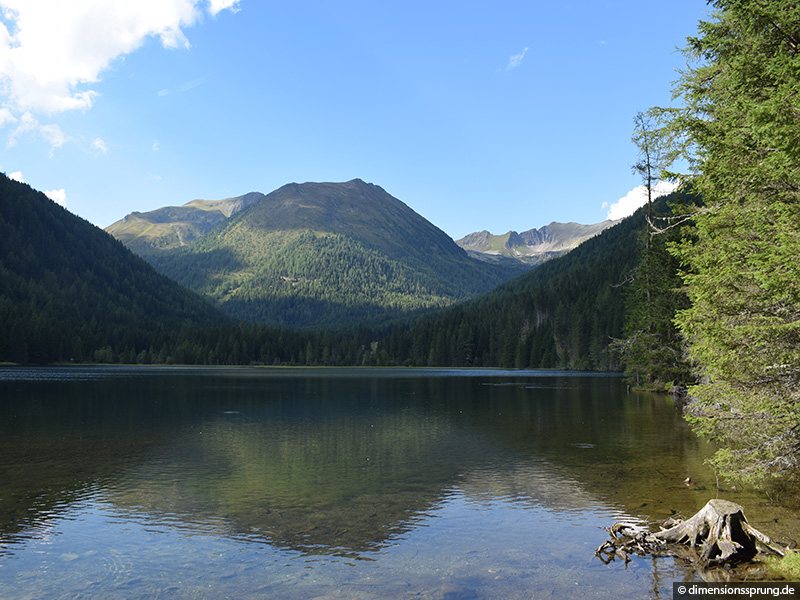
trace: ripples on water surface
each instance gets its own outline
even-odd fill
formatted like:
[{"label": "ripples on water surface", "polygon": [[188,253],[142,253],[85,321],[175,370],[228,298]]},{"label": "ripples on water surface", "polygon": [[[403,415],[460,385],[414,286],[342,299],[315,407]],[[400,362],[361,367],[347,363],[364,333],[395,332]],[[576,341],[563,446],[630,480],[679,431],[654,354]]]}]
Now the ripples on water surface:
[{"label": "ripples on water surface", "polygon": [[[68,369],[0,369],[0,598],[163,598],[402,599],[671,597],[673,581],[693,578],[693,573],[669,558],[603,565],[593,553],[608,535],[599,528],[620,519],[663,518],[676,510],[690,515],[716,494],[713,477],[702,464],[709,451],[689,433],[673,406],[663,397],[629,395],[618,378],[557,373],[497,371],[72,368]],[[696,482],[690,489],[680,483],[689,474]]]}]

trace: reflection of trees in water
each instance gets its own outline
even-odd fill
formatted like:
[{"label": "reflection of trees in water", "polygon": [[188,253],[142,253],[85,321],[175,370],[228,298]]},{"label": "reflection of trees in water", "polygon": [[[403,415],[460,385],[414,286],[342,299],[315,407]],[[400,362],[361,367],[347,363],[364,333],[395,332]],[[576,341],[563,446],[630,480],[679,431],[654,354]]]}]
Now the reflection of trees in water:
[{"label": "reflection of trees in water", "polygon": [[237,423],[238,414],[204,423],[199,431],[187,432],[149,457],[147,461],[129,470],[114,487],[110,497],[118,507],[134,507],[158,514],[188,519],[221,519],[237,533],[261,537],[278,546],[310,552],[358,553],[382,546],[391,537],[404,532],[440,502],[447,488],[454,485],[460,474],[494,459],[504,451],[488,437],[470,428],[460,428],[449,419],[411,409],[397,412],[383,411],[365,415],[345,414],[307,421]]},{"label": "reflection of trees in water", "polygon": [[[407,385],[403,401],[385,400],[382,385],[367,391],[357,386],[346,399],[338,398],[328,382],[304,382],[303,402],[277,401],[265,405],[247,400],[236,409],[194,426],[133,470],[114,489],[114,502],[119,506],[138,506],[156,514],[183,515],[185,519],[221,519],[236,532],[268,540],[275,545],[311,552],[358,553],[384,545],[389,539],[409,529],[443,501],[455,486],[477,500],[484,496],[512,498],[557,511],[577,511],[588,508],[612,513],[585,484],[572,476],[570,467],[584,467],[587,456],[599,461],[604,447],[623,438],[626,445],[641,435],[630,422],[628,433],[620,432],[620,402],[606,395],[583,397],[584,390],[561,386],[533,390],[523,385],[488,386],[433,378]],[[615,420],[615,441],[608,442],[601,421],[606,415]],[[645,410],[648,421],[662,416]],[[649,424],[646,435],[664,424]],[[619,456],[602,458],[618,465]],[[534,458],[538,454],[548,455],[546,460]],[[598,444],[578,442],[588,438]]]},{"label": "reflection of trees in water", "polygon": [[[376,548],[420,523],[458,487],[470,498],[510,498],[557,511],[610,507],[653,518],[677,510],[690,515],[716,492],[702,461],[707,452],[663,396],[628,396],[616,379],[559,377],[455,378],[394,375],[390,377],[326,376],[324,371],[285,370],[265,376],[257,370],[165,372],[124,379],[14,386],[0,407],[0,534],[7,538],[41,527],[90,491],[136,517],[196,525],[308,552],[358,553]],[[680,482],[689,474],[696,483],[689,489]],[[750,519],[756,516],[748,500],[736,500],[747,506]]]}]

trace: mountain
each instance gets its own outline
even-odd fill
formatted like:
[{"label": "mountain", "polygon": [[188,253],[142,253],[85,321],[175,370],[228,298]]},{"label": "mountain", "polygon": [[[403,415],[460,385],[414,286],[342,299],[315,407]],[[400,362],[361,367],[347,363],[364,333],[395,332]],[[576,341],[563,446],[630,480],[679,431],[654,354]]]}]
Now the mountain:
[{"label": "mountain", "polygon": [[357,179],[344,183],[291,183],[246,206],[188,246],[142,255],[162,273],[216,301],[225,312],[234,317],[275,326],[308,327],[333,327],[352,324],[375,324],[446,306],[486,291],[524,271],[527,267],[516,265],[490,265],[470,257],[450,237],[380,187]]},{"label": "mountain", "polygon": [[186,323],[207,324],[224,322],[224,317],[205,300],[162,275],[105,232],[53,202],[40,192],[0,174],[0,361],[46,363],[73,359],[103,361],[114,354],[134,363],[137,358],[159,350],[164,341],[174,344],[176,334]]},{"label": "mountain", "polygon": [[133,212],[105,229],[138,255],[145,255],[189,245],[234,214],[261,199],[264,195],[258,192],[252,192],[245,195],[216,201],[194,200],[178,207],[164,207],[145,213]]},{"label": "mountain", "polygon": [[603,222],[591,225],[552,222],[540,229],[531,229],[520,233],[510,231],[503,235],[495,235],[485,230],[469,234],[455,242],[469,252],[471,256],[490,262],[500,262],[503,256],[533,266],[540,264],[545,261],[566,254],[588,239],[617,224],[620,220]]}]

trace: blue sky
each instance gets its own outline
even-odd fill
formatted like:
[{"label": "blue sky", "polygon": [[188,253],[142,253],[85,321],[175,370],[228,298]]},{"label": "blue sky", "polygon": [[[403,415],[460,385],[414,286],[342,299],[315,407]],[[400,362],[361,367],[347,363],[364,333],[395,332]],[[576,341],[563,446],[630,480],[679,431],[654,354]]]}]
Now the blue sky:
[{"label": "blue sky", "polygon": [[0,170],[39,189],[102,228],[131,212],[182,204],[196,198],[221,199],[254,191],[269,192],[289,182],[364,180],[381,186],[456,239],[484,228],[496,234],[539,227],[552,221],[592,223],[606,219],[612,206],[641,183],[629,168],[637,156],[630,139],[635,112],[670,103],[671,84],[686,61],[677,50],[708,15],[704,0],[535,2],[530,0],[387,2],[363,1],[159,0],[0,0]]}]

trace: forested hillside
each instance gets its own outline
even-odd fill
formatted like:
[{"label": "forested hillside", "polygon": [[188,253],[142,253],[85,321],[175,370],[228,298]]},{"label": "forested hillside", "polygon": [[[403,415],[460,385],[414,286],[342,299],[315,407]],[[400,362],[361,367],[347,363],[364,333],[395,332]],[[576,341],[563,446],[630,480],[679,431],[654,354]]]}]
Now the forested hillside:
[{"label": "forested hillside", "polygon": [[446,234],[378,186],[355,180],[344,183],[311,183],[286,185],[242,210],[185,249],[158,253],[146,257],[164,274],[214,300],[229,316],[268,325],[319,329],[359,324],[377,325],[390,320],[448,306],[491,289],[526,269],[521,265],[492,265],[468,257]]},{"label": "forested hillside", "polygon": [[[525,368],[562,368],[586,370],[618,370],[622,368],[621,358],[612,347],[613,340],[622,337],[625,320],[625,286],[639,262],[644,243],[645,209],[640,209],[636,214],[586,242],[565,256],[552,260],[475,300],[450,309],[435,318],[426,318],[407,331],[396,330],[381,343],[383,360],[401,364],[437,366],[493,366]],[[667,212],[667,202],[680,200],[677,195],[658,199],[656,211]]]},{"label": "forested hillside", "polygon": [[184,323],[207,324],[221,321],[223,317],[209,303],[163,276],[104,232],[53,202],[43,194],[2,174],[0,178],[0,361],[44,363],[67,360],[113,360],[124,347],[125,361],[136,362],[137,355],[176,337]]}]

